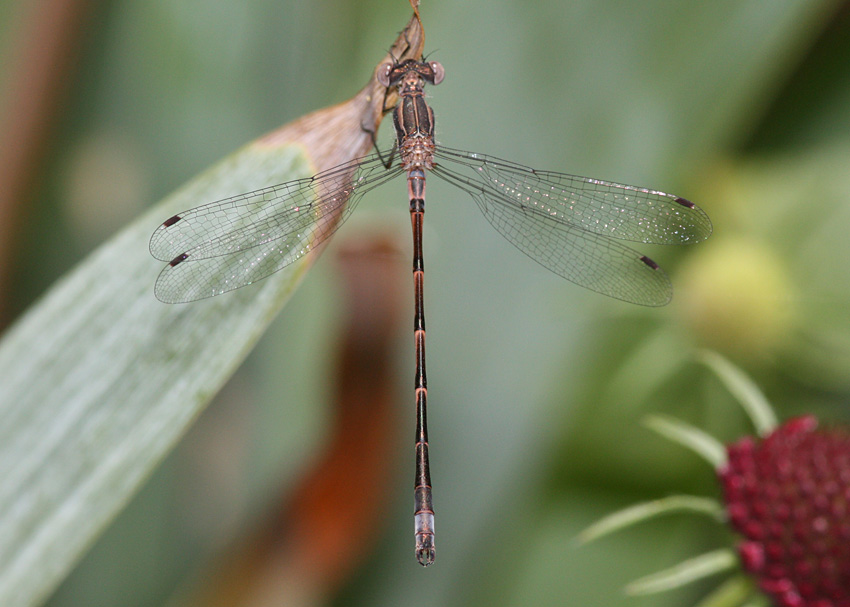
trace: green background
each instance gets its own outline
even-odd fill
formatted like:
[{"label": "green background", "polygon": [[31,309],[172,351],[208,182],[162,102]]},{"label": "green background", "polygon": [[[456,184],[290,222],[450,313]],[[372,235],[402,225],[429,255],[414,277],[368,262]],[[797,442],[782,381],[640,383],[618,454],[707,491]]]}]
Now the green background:
[{"label": "green background", "polygon": [[[847,263],[850,210],[850,14],[846,3],[783,0],[696,2],[667,1],[455,2],[425,0],[421,9],[429,55],[445,65],[446,80],[429,91],[440,143],[538,167],[673,191],[697,202],[712,218],[716,231],[710,242],[682,249],[641,247],[670,273],[677,294],[667,309],[643,309],[580,290],[526,259],[495,233],[463,193],[429,182],[425,235],[430,425],[438,552],[437,564],[425,571],[413,561],[411,509],[413,454],[412,341],[406,320],[399,325],[396,368],[400,427],[387,440],[399,445],[383,528],[342,585],[320,600],[339,605],[692,605],[712,583],[647,598],[626,598],[621,589],[629,581],[731,542],[726,531],[704,520],[682,516],[639,527],[581,548],[573,539],[584,526],[621,506],[674,493],[718,494],[709,466],[640,426],[643,416],[660,411],[688,420],[728,442],[753,430],[714,377],[693,360],[698,347],[715,347],[754,377],[783,417],[807,411],[846,422],[850,364]],[[0,295],[19,314],[73,265],[142,211],[235,148],[309,111],[343,101],[359,90],[411,14],[407,1],[310,2],[163,0],[95,2],[55,137],[34,187],[13,266],[13,289]],[[290,487],[321,453],[332,412],[326,394],[343,301],[333,257],[342,241],[368,237],[377,228],[396,235],[403,254],[399,278],[408,286],[409,222],[402,180],[367,195],[244,365],[51,599],[50,606],[161,605],[179,591],[258,518],[270,496]],[[30,3],[12,2],[0,11],[3,65],[11,65]],[[12,86],[6,69],[0,85]]]}]

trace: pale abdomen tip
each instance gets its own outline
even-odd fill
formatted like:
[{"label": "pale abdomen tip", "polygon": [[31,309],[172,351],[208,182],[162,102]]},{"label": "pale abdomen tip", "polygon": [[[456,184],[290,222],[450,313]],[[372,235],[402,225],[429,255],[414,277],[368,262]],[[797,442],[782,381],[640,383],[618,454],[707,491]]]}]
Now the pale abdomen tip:
[{"label": "pale abdomen tip", "polygon": [[435,560],[434,531],[434,516],[432,512],[420,512],[415,515],[415,552],[418,562],[423,566],[431,565]]},{"label": "pale abdomen tip", "polygon": [[435,559],[435,549],[433,543],[433,536],[429,535],[428,536],[418,537],[417,539],[416,558],[421,565],[426,567],[432,564]]}]

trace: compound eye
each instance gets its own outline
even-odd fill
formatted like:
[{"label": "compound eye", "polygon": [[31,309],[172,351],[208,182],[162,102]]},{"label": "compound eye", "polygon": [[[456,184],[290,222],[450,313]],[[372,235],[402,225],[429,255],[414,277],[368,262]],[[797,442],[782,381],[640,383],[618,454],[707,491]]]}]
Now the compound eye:
[{"label": "compound eye", "polygon": [[444,79],[445,75],[445,71],[442,65],[438,62],[434,61],[429,63],[429,65],[433,72],[433,84],[436,85],[440,83]]},{"label": "compound eye", "polygon": [[382,86],[386,87],[390,87],[390,74],[393,68],[393,64],[388,62],[379,66],[376,75],[377,80]]}]

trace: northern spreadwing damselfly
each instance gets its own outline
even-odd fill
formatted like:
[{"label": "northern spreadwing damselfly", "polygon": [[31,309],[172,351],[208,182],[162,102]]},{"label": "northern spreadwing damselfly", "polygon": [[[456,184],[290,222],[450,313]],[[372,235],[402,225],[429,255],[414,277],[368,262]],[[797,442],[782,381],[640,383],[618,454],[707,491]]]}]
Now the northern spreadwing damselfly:
[{"label": "northern spreadwing damselfly", "polygon": [[579,285],[614,298],[646,306],[661,306],[671,300],[671,282],[655,262],[620,241],[659,244],[687,244],[703,241],[712,231],[709,217],[689,200],[659,191],[549,171],[541,171],[496,158],[437,145],[434,140],[434,113],[425,100],[423,86],[440,84],[445,74],[440,63],[409,60],[381,65],[376,76],[387,92],[397,87],[400,102],[392,109],[400,163],[384,160],[390,156],[377,152],[304,179],[291,181],[200,206],[167,219],[153,234],[149,247],[155,258],[168,262],[156,281],[155,295],[167,303],[189,302],[225,293],[267,277],[310,252],[332,235],[368,191],[406,173],[413,234],[415,377],[416,424],[415,521],[416,558],[423,565],[431,565],[435,556],[433,511],[427,433],[422,228],[424,215],[426,174],[433,174],[469,194],[493,227],[522,252],[555,273]]}]

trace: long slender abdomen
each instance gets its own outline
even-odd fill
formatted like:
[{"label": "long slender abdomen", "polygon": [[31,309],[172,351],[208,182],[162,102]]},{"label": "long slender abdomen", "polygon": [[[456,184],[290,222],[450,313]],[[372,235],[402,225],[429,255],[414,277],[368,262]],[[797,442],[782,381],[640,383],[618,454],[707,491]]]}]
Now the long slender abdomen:
[{"label": "long slender abdomen", "polygon": [[415,398],[417,418],[415,453],[416,457],[415,489],[414,493],[415,549],[417,560],[424,566],[430,565],[435,560],[434,531],[434,516],[430,475],[427,429],[427,386],[425,356],[424,277],[424,267],[422,241],[422,229],[425,205],[425,175],[421,168],[410,169],[408,176],[408,184],[413,235],[413,270],[415,303],[414,334],[416,366],[415,379]]}]

